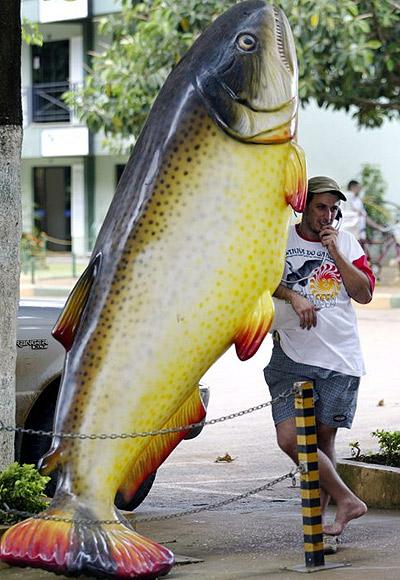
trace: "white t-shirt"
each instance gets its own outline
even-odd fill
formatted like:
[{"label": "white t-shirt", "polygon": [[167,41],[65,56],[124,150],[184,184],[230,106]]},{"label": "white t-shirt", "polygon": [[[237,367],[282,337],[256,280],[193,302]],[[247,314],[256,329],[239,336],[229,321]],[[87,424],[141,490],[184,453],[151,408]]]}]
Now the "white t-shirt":
[{"label": "white t-shirt", "polygon": [[[281,346],[285,354],[296,362],[317,366],[353,376],[362,376],[365,372],[358,334],[356,315],[338,270],[328,252],[320,242],[306,240],[299,236],[294,225],[289,231],[285,266],[282,283],[307,298],[319,309],[317,313],[317,325],[309,330],[300,328],[298,316],[290,304],[283,300],[274,298],[276,312],[272,328],[279,332]],[[352,234],[339,230],[338,237],[339,249],[350,262],[354,262],[364,255],[362,248]]]}]

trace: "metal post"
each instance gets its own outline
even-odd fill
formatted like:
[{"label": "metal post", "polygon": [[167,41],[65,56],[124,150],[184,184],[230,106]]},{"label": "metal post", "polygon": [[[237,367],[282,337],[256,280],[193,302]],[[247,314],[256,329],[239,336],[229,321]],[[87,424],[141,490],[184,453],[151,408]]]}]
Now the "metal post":
[{"label": "metal post", "polygon": [[328,569],[344,567],[350,565],[341,563],[325,563],[321,509],[318,457],[317,434],[312,381],[301,381],[294,383],[295,395],[296,423],[298,455],[299,464],[302,469],[300,474],[304,541],[305,566],[298,566],[289,569],[300,572],[314,572]]},{"label": "metal post", "polygon": [[325,566],[323,547],[322,522],[318,462],[316,425],[312,382],[297,382],[294,386],[298,389],[295,398],[298,457],[299,463],[304,469],[300,476],[304,539],[305,566],[308,567]]},{"label": "metal post", "polygon": [[77,264],[76,257],[75,253],[72,252],[71,254],[72,260],[72,276],[73,278],[77,278]]},{"label": "metal post", "polygon": [[35,283],[35,266],[36,266],[35,262],[35,258],[32,254],[30,257],[30,261],[31,279],[31,284],[34,285]]}]

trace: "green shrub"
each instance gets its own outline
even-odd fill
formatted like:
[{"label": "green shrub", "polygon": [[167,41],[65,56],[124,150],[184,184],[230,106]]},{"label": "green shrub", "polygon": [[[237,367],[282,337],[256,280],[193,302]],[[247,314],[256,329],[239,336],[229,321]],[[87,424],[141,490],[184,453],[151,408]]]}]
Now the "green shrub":
[{"label": "green shrub", "polygon": [[[22,465],[15,462],[8,466],[4,471],[0,473],[0,509],[6,509],[5,504],[11,509],[36,513],[42,511],[47,505],[44,494],[44,489],[50,478],[40,474],[34,465],[24,464]],[[3,524],[11,524],[26,518],[25,517],[12,514],[0,513],[0,519]]]},{"label": "green shrub", "polygon": [[358,441],[350,442],[349,444],[351,451],[352,458],[357,461],[395,467],[400,467],[400,431],[395,431],[377,430],[371,433],[371,434],[378,439],[379,447],[379,453],[372,452],[362,453]]},{"label": "green shrub", "polygon": [[388,463],[391,464],[394,462],[399,463],[400,459],[400,431],[394,431],[376,430],[371,434],[378,439],[380,451],[388,460]]}]

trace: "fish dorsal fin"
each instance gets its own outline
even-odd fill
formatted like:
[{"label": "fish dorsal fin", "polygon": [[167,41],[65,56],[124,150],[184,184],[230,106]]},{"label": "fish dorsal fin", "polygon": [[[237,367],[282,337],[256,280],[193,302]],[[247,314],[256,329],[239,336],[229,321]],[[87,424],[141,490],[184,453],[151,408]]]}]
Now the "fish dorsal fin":
[{"label": "fish dorsal fin", "polygon": [[254,310],[249,313],[236,336],[234,341],[238,358],[243,361],[249,359],[256,353],[267,333],[271,325],[274,315],[274,307],[269,290],[261,295]]},{"label": "fish dorsal fin", "polygon": [[[143,481],[158,468],[183,438],[187,435],[188,431],[182,431],[148,437],[148,444],[139,457],[133,459],[130,471],[127,478],[119,490],[119,491],[127,502],[133,497]],[[201,422],[205,418],[206,412],[197,384],[188,397],[175,413],[160,429],[164,429]]]},{"label": "fish dorsal fin", "polygon": [[295,211],[302,212],[305,206],[307,191],[307,177],[306,162],[304,152],[301,147],[294,142],[291,142],[289,154],[286,165],[285,186],[285,194],[287,202]]},{"label": "fish dorsal fin", "polygon": [[101,253],[99,253],[90,263],[79,279],[68,298],[67,302],[53,329],[52,333],[53,337],[61,343],[68,352],[71,349],[81,318],[87,302],[92,285],[98,273],[101,260]]}]

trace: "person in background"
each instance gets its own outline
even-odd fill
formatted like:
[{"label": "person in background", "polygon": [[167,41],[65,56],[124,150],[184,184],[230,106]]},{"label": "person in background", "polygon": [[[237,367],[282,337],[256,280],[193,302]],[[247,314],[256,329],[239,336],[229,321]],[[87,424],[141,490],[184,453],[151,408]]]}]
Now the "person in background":
[{"label": "person in background", "polygon": [[[283,278],[274,295],[276,314],[273,326],[273,350],[271,360],[263,372],[273,399],[291,388],[295,381],[313,381],[316,413],[321,493],[321,505],[323,517],[331,495],[336,503],[335,521],[330,524],[324,522],[323,533],[334,536],[340,535],[348,522],[363,515],[368,508],[342,481],[335,469],[335,439],[338,428],[350,428],[355,414],[360,377],[365,373],[357,327],[356,315],[351,302],[368,303],[372,298],[375,280],[362,248],[353,235],[336,227],[340,204],[346,197],[334,180],[323,175],[309,179],[306,206],[299,224],[290,227]],[[279,447],[297,463],[297,450],[294,396],[273,405],[272,410]]]},{"label": "person in background", "polygon": [[343,220],[341,225],[342,229],[353,234],[354,236],[362,245],[366,238],[366,231],[367,213],[360,195],[361,191],[361,184],[355,180],[350,180],[347,187],[346,197],[347,199],[342,206],[342,212]]},{"label": "person in background", "polygon": [[362,186],[357,180],[350,180],[347,187],[346,197],[347,199],[345,203],[341,206],[342,216],[342,222],[341,226],[343,230],[350,232],[360,243],[363,248],[367,237],[367,225],[381,232],[385,232],[385,228],[376,222],[368,215],[361,197],[361,192]]}]

